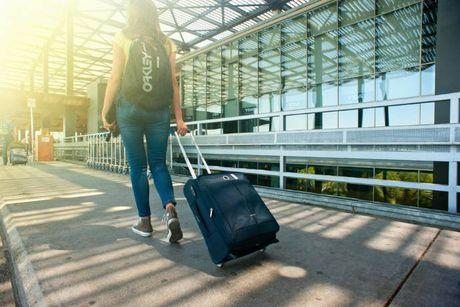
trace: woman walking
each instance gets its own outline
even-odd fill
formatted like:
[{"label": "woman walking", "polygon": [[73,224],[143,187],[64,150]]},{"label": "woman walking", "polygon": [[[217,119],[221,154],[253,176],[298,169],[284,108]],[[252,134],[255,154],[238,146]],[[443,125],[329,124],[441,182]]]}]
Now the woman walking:
[{"label": "woman walking", "polygon": [[[106,129],[111,130],[118,126],[126,149],[135,201],[138,210],[139,218],[138,222],[132,226],[132,231],[142,236],[150,236],[153,231],[150,218],[149,187],[147,172],[148,164],[158,193],[165,211],[165,220],[168,231],[167,238],[171,243],[179,241],[183,236],[175,207],[176,203],[171,178],[166,165],[166,154],[170,123],[171,107],[174,111],[178,133],[182,135],[187,134],[187,127],[182,118],[178,88],[177,82],[175,78],[175,47],[171,40],[163,34],[160,28],[157,10],[152,0],[131,0],[128,7],[128,19],[127,26],[120,32],[116,34],[113,46],[113,61],[111,75],[107,85],[102,114],[102,120]],[[114,102],[116,105],[116,122],[108,122],[107,116]],[[144,136],[148,147],[144,148]]]}]

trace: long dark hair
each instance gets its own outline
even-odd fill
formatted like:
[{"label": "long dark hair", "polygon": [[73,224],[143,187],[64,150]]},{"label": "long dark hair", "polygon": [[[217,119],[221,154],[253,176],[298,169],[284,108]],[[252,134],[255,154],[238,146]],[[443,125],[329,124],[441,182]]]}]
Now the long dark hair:
[{"label": "long dark hair", "polygon": [[129,39],[133,39],[136,37],[143,36],[155,38],[159,38],[162,42],[166,41],[166,35],[161,31],[157,9],[153,1],[151,0],[130,0],[128,7],[128,18],[126,27],[123,30],[124,35]]}]

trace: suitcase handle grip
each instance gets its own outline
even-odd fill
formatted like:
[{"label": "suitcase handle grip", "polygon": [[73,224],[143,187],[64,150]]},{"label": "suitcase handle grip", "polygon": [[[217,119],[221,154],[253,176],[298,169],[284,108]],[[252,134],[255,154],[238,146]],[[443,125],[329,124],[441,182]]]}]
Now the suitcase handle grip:
[{"label": "suitcase handle grip", "polygon": [[[188,168],[191,174],[193,179],[194,179],[198,178],[192,166],[185,150],[180,139],[180,137],[176,130],[174,133],[177,139],[180,148],[186,162]],[[200,158],[203,163],[208,174],[212,174],[211,173],[210,169],[199,148],[195,138],[194,137],[192,133],[190,133],[191,138],[194,145]]]}]

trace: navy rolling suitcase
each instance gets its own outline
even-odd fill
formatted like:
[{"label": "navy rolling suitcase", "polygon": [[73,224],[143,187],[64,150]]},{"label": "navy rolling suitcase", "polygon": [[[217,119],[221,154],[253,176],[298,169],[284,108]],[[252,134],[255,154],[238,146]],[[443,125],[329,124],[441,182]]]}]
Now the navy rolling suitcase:
[{"label": "navy rolling suitcase", "polygon": [[184,187],[184,194],[188,202],[206,242],[211,259],[220,268],[226,262],[266,248],[270,244],[278,242],[276,234],[279,230],[279,225],[257,192],[244,174],[236,173],[226,173],[212,174],[192,134],[191,138],[208,173],[197,177],[182,145],[179,137],[176,132],[177,140],[193,178],[187,181]]}]

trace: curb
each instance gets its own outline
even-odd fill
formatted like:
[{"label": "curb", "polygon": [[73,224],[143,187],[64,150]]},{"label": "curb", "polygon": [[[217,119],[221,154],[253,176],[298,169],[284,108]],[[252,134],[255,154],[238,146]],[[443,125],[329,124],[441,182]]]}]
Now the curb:
[{"label": "curb", "polygon": [[344,198],[336,196],[327,196],[310,193],[266,188],[267,187],[258,187],[256,188],[262,197],[264,197],[304,204],[359,214],[391,219],[427,226],[460,231],[460,215],[445,212],[437,210],[410,207],[399,205],[391,205],[380,203],[375,203],[358,200]]},{"label": "curb", "polygon": [[0,230],[4,235],[5,246],[9,251],[12,269],[11,278],[17,293],[17,298],[19,306],[47,306],[37,277],[30,261],[29,262],[27,251],[13,222],[11,221],[10,212],[7,207],[7,206],[0,195]]}]

